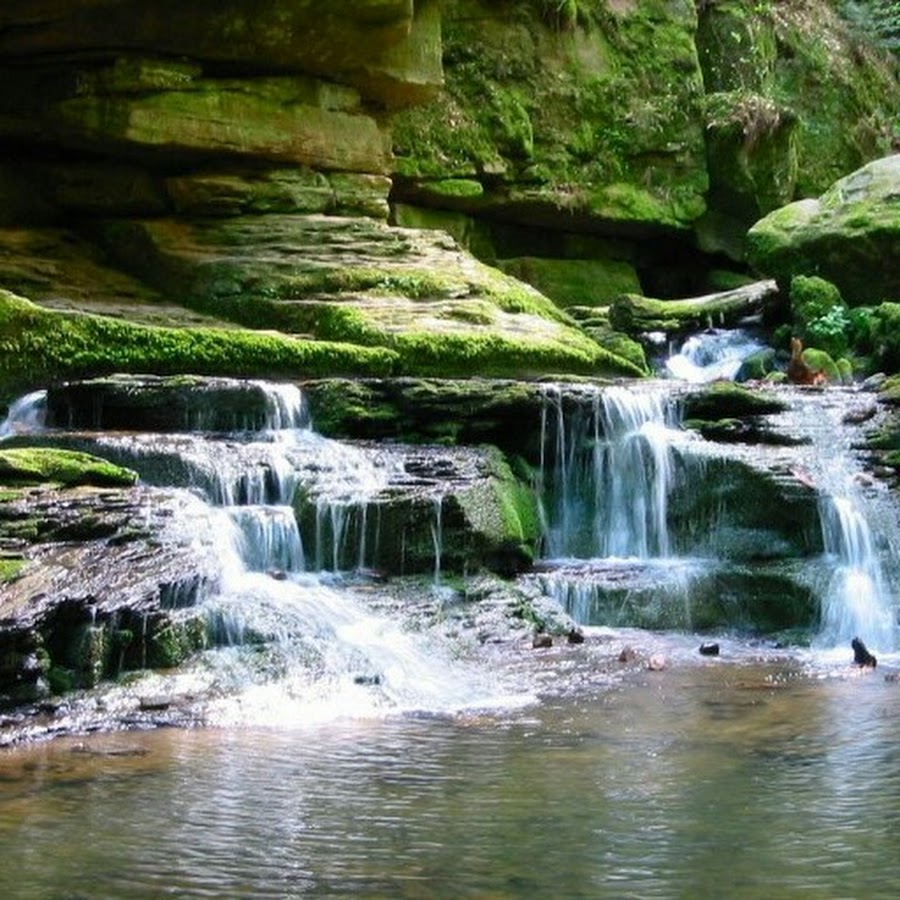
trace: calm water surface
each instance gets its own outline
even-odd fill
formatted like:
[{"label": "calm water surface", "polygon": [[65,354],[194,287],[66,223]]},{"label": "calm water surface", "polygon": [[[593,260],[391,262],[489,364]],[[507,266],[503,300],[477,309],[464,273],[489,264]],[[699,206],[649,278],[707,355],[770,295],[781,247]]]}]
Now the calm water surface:
[{"label": "calm water surface", "polygon": [[740,665],[714,662],[634,674],[627,683],[498,715],[404,718],[336,723],[292,730],[206,729],[122,733],[36,745],[0,754],[0,897],[185,897],[702,897],[791,898],[894,897],[900,889],[900,728],[897,714],[900,685],[884,681],[882,669],[862,675],[841,668],[801,671],[794,662]]}]

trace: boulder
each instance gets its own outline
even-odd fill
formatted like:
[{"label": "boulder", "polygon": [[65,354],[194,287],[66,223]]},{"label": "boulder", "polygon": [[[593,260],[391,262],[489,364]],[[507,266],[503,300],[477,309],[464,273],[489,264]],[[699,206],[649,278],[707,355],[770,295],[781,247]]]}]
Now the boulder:
[{"label": "boulder", "polygon": [[900,154],[874,161],[838,181],[819,198],[798,201],[773,212],[755,224],[748,234],[749,259],[756,268],[786,285],[797,275],[817,275],[835,285],[846,303],[852,305],[875,304],[900,298]]}]

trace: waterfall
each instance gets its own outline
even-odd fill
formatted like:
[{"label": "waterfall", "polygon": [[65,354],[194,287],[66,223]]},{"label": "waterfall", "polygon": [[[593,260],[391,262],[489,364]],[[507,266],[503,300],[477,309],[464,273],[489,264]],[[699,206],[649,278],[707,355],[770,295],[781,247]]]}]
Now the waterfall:
[{"label": "waterfall", "polygon": [[443,495],[439,495],[433,499],[435,518],[431,528],[435,559],[434,566],[434,582],[436,586],[440,585],[441,575],[441,562],[443,546],[443,524],[442,519]]},{"label": "waterfall", "polygon": [[0,440],[18,434],[39,431],[44,427],[46,411],[46,403],[47,393],[44,389],[27,394],[16,400],[10,407],[6,419],[0,422]]},{"label": "waterfall", "polygon": [[674,477],[673,443],[676,433],[671,425],[671,414],[662,394],[650,387],[633,390],[616,386],[592,390],[570,409],[558,388],[548,389],[542,419],[542,453],[540,482],[546,535],[546,556],[550,558],[586,558],[633,557],[644,559],[667,557],[670,552],[667,522],[667,501]]},{"label": "waterfall", "polygon": [[824,547],[832,572],[822,600],[822,624],[817,643],[824,647],[847,646],[854,637],[861,637],[866,644],[883,652],[893,650],[896,644],[896,627],[879,558],[868,522],[850,497],[826,495],[821,498],[820,509]]},{"label": "waterfall", "polygon": [[693,383],[706,383],[721,379],[734,380],[746,358],[766,346],[741,329],[713,329],[701,334],[691,336],[684,343],[679,352],[670,356],[666,363],[666,369],[673,377]]}]

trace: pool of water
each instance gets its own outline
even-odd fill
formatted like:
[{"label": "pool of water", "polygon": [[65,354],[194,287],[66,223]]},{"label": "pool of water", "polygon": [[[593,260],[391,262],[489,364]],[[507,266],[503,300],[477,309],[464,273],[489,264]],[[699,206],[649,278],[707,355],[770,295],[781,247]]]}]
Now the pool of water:
[{"label": "pool of water", "polygon": [[885,672],[785,659],[676,661],[661,673],[634,667],[626,677],[546,696],[538,703],[501,712],[334,721],[306,727],[164,729],[55,740],[2,751],[0,758],[0,896],[18,898],[179,897],[637,897],[895,897],[900,874],[900,729],[898,684],[885,679]]}]

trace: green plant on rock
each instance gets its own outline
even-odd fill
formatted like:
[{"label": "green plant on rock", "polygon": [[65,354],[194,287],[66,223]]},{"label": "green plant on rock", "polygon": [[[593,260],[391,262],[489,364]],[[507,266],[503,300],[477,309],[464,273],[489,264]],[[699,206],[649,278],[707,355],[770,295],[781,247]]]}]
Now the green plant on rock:
[{"label": "green plant on rock", "polygon": [[795,327],[799,335],[808,346],[820,349],[836,359],[845,355],[850,346],[851,320],[849,311],[841,296],[839,289],[833,284],[817,276],[801,276],[791,278],[790,293],[791,309]]}]

